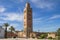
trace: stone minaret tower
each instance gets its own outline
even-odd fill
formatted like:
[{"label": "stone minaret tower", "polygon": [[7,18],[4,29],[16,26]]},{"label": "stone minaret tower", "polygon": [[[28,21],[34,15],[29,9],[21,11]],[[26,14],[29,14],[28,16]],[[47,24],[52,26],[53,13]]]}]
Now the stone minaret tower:
[{"label": "stone minaret tower", "polygon": [[30,36],[30,32],[31,34],[33,30],[32,29],[32,8],[31,8],[29,3],[27,1],[24,11],[24,32],[25,36],[29,38]]}]

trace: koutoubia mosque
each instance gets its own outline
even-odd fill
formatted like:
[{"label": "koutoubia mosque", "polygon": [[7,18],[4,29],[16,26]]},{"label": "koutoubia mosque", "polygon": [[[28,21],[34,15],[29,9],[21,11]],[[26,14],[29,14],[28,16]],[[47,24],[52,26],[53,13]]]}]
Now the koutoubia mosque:
[{"label": "koutoubia mosque", "polygon": [[31,8],[29,3],[27,1],[24,11],[24,30],[23,31],[18,33],[18,37],[28,37],[29,38],[33,36],[36,37],[36,33],[34,32],[33,32],[32,19],[32,8]]},{"label": "koutoubia mosque", "polygon": [[32,24],[32,8],[31,8],[29,3],[27,1],[26,6],[24,10],[24,33],[25,37],[30,37],[30,35],[33,31]]},{"label": "koutoubia mosque", "polygon": [[[31,9],[30,4],[31,3],[27,2],[25,7],[24,10],[24,27],[23,31],[18,31],[17,33],[17,37],[20,38],[33,38],[34,37],[35,38],[40,37],[41,34],[47,34],[43,32],[44,33],[40,32],[35,32],[34,33],[33,28],[32,24],[33,26],[32,20],[33,16],[32,18],[32,7]],[[55,33],[48,33],[48,37],[52,37],[55,38]]]}]

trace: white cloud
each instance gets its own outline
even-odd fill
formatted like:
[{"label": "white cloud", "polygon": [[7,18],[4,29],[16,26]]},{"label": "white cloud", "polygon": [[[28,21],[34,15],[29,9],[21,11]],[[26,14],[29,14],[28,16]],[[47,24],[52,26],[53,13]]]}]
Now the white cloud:
[{"label": "white cloud", "polygon": [[[0,20],[1,18],[0,23],[0,25],[3,25],[3,23],[9,23],[10,26],[9,25],[8,30],[11,25],[12,26],[17,30],[19,27],[20,29],[18,30],[21,30],[20,26],[21,27],[22,26],[23,18],[23,14],[21,13],[22,14],[16,13],[3,13],[1,14],[0,15]],[[12,23],[14,22],[8,22],[10,21],[18,21],[18,23],[14,23],[16,22]],[[4,21],[1,21],[2,19]],[[17,29],[17,27],[18,27],[18,28]]]},{"label": "white cloud", "polygon": [[34,24],[35,23],[39,23],[42,22],[42,18],[37,18],[33,19]]},{"label": "white cloud", "polygon": [[3,7],[0,7],[0,11],[1,13],[5,11],[7,9]]},{"label": "white cloud", "polygon": [[[1,16],[0,19],[4,20],[13,21],[22,21],[23,19],[23,14],[13,13],[7,13],[0,15]],[[4,16],[6,17],[1,17]]]},{"label": "white cloud", "polygon": [[41,8],[44,9],[45,8],[52,9],[54,4],[49,2],[50,1],[40,0],[31,0],[32,4],[33,2],[37,8]]},{"label": "white cloud", "polygon": [[48,19],[55,19],[60,18],[60,15],[53,15],[53,16]]},{"label": "white cloud", "polygon": [[15,3],[20,3],[26,1],[24,0],[9,0]]}]

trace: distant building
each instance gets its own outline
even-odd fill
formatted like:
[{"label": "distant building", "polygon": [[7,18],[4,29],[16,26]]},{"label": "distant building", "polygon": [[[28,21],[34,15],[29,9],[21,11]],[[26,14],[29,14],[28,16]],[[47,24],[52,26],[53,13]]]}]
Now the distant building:
[{"label": "distant building", "polygon": [[4,28],[3,29],[0,25],[0,38],[4,38],[5,31]]},{"label": "distant building", "polygon": [[13,32],[11,33],[12,32],[7,32],[7,38],[16,38],[17,36],[17,34]]},{"label": "distant building", "polygon": [[46,38],[53,37],[51,38],[56,38],[56,32],[50,32],[49,34],[48,32],[48,37]]}]

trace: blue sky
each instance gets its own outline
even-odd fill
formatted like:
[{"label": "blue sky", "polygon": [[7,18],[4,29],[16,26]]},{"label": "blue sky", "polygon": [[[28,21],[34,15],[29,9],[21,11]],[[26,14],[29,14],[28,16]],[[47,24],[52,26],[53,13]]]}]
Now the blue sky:
[{"label": "blue sky", "polygon": [[[57,30],[59,27],[60,29],[60,0],[28,0],[28,1],[30,4],[33,11],[32,15],[33,13],[33,31],[37,31],[40,30],[40,32],[53,32]],[[13,27],[17,30],[21,30],[19,31],[23,30],[23,15],[24,13],[23,12],[25,7],[26,1],[27,0],[0,0],[0,25],[3,25],[3,23],[9,23],[10,25],[11,26],[15,26]]]}]

